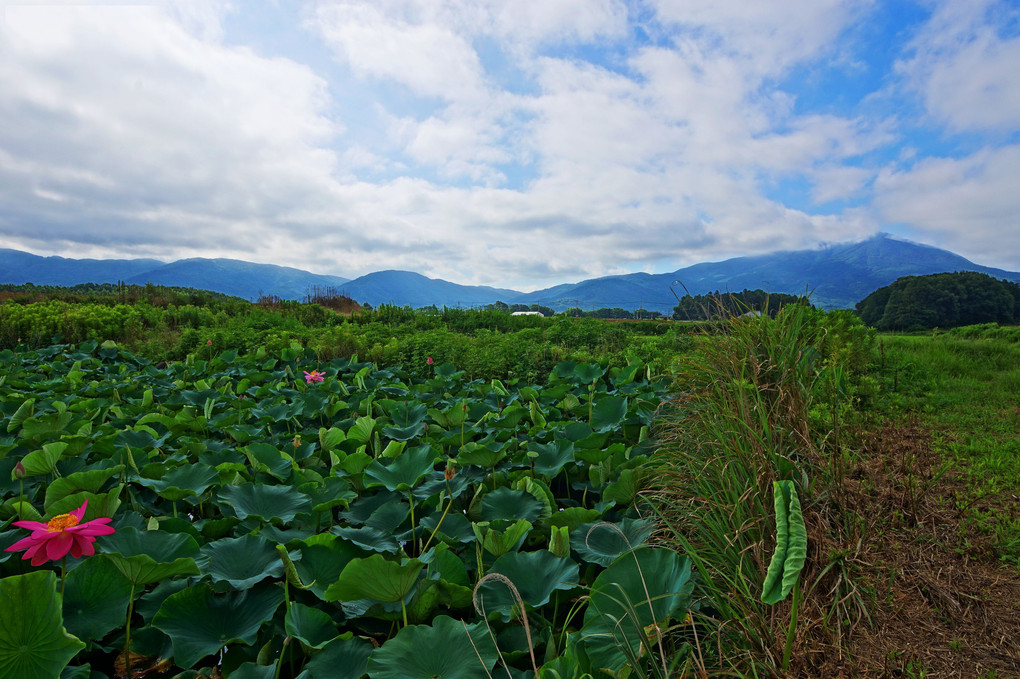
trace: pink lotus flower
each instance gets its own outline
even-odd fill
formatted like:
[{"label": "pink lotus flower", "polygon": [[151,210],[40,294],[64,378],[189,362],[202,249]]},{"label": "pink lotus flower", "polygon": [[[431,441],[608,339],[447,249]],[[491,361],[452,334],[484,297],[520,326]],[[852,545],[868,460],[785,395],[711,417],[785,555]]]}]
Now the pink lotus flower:
[{"label": "pink lotus flower", "polygon": [[433,365],[434,361],[432,357],[430,356],[428,356],[426,361],[427,365]]},{"label": "pink lotus flower", "polygon": [[31,530],[31,535],[16,542],[4,551],[26,551],[21,559],[31,559],[31,566],[38,566],[49,560],[55,561],[63,558],[69,553],[75,558],[94,555],[95,551],[93,544],[97,536],[113,534],[115,530],[107,525],[111,518],[101,518],[81,523],[88,502],[87,498],[80,508],[69,513],[56,516],[45,523],[27,520],[14,522],[13,525]]},{"label": "pink lotus flower", "polygon": [[210,339],[205,343],[208,345],[212,345],[213,343],[211,339]]},{"label": "pink lotus flower", "polygon": [[325,373],[323,372],[313,370],[312,372],[303,371],[304,377],[306,384],[310,384],[324,381]]}]

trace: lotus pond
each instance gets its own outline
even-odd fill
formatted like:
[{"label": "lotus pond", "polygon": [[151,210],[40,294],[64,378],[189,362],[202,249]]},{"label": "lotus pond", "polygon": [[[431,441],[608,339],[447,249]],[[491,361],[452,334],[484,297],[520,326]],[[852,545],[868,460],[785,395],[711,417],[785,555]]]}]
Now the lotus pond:
[{"label": "lotus pond", "polygon": [[[83,523],[107,517],[115,532],[93,538],[94,555],[55,554],[35,567],[18,550],[0,553],[0,679],[136,676],[329,679],[523,676],[642,675],[641,664],[661,661],[659,632],[685,620],[693,585],[688,560],[670,550],[647,544],[655,526],[638,492],[654,463],[650,426],[667,387],[640,364],[610,371],[597,365],[560,363],[543,386],[466,379],[451,364],[430,366],[426,379],[346,358],[323,363],[301,348],[240,356],[232,350],[159,366],[107,342],[0,353],[0,551],[28,536],[20,521],[50,522],[86,506]],[[322,382],[302,376],[320,370]]]}]

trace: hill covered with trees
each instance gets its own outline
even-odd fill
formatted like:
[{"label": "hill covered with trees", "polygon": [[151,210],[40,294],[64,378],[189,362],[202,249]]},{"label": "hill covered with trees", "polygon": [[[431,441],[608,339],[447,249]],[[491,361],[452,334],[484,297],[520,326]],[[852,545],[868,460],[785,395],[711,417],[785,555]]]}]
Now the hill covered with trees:
[{"label": "hill covered with trees", "polygon": [[856,305],[856,310],[866,324],[881,330],[916,330],[936,328],[947,328],[994,322],[1007,324],[1020,322],[1020,285],[1006,280],[1000,280],[986,274],[973,272],[959,272],[901,277],[891,284],[873,292]]}]

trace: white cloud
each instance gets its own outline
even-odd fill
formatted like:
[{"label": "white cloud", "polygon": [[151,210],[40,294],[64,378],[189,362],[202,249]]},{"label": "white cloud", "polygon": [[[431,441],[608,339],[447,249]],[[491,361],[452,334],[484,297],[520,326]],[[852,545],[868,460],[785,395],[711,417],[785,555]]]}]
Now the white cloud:
[{"label": "white cloud", "polygon": [[[125,228],[146,231],[161,222],[146,237],[164,245],[199,243],[245,251],[253,249],[244,232],[248,225],[283,220],[288,210],[329,184],[336,154],[326,146],[339,127],[323,114],[328,103],[327,84],[305,67],[282,59],[264,59],[244,48],[229,48],[191,36],[176,20],[153,7],[119,6],[8,7],[0,38],[0,115],[6,123],[0,131],[0,183],[5,210],[30,212],[33,207],[18,196],[24,185],[64,196],[67,209],[56,221],[77,225],[79,240],[113,243],[124,236]],[[4,230],[10,235],[51,237],[27,218],[13,224],[9,216]],[[238,225],[209,238],[209,224],[222,222]]]},{"label": "white cloud", "polygon": [[985,149],[961,159],[929,158],[918,161],[913,167],[904,170],[886,169],[875,180],[875,206],[883,221],[908,225],[917,233],[927,235],[934,241],[979,263],[1017,270],[1017,254],[1020,250],[1020,195],[1017,191],[1017,179],[1020,175],[1020,144],[994,149]]},{"label": "white cloud", "polygon": [[[845,38],[872,6],[864,0],[771,0],[753,3],[700,0],[454,0],[349,0],[308,4],[289,36],[304,40],[299,49],[235,29],[263,4],[162,2],[146,7],[9,7],[0,36],[0,245],[67,255],[107,253],[116,256],[229,256],[351,276],[394,267],[458,281],[527,288],[640,269],[670,270],[695,262],[863,237],[879,229],[876,216],[945,238],[969,229],[990,239],[1019,213],[1008,186],[1020,175],[1013,150],[987,147],[962,160],[932,158],[923,138],[899,148],[902,122],[864,107],[813,106],[782,84],[796,67],[852,62],[856,47]],[[914,36],[899,73],[932,98],[930,111],[953,128],[1015,133],[1015,82],[1006,71],[1016,40],[996,32],[987,7],[957,17],[947,3]],[[774,198],[784,181],[804,188],[802,210]],[[844,198],[860,202],[862,207],[816,215]],[[876,170],[898,154],[907,169]],[[981,112],[967,108],[965,96],[981,104]]]},{"label": "white cloud", "polygon": [[974,130],[1015,131],[1020,124],[1020,40],[1018,35],[1003,35],[1000,29],[1003,19],[999,11],[1013,12],[1012,22],[1018,20],[1016,7],[1010,10],[991,0],[973,0],[968,2],[943,2],[938,4],[931,19],[911,43],[911,57],[898,64],[899,71],[906,77],[908,85],[919,93],[927,110],[936,120],[955,132]]}]

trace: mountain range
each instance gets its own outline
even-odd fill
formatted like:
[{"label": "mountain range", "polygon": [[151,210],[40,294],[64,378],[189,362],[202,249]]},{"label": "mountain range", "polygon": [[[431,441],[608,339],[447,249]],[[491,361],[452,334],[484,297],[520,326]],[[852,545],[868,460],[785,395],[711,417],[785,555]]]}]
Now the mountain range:
[{"label": "mountain range", "polygon": [[637,273],[589,279],[527,293],[508,289],[462,285],[406,271],[379,271],[353,279],[316,274],[294,268],[225,259],[185,259],[167,263],[152,259],[97,260],[39,256],[15,250],[0,249],[0,283],[51,285],[67,285],[124,281],[129,284],[159,284],[205,289],[254,300],[263,295],[302,300],[313,288],[337,290],[360,302],[376,305],[475,307],[501,301],[510,304],[536,304],[562,310],[569,307],[643,309],[669,313],[680,296],[761,288],[776,293],[809,294],[813,304],[823,308],[850,308],[872,292],[904,276],[971,270],[1019,283],[1020,273],[978,265],[949,251],[880,234],[863,241],[808,250],[786,251],[698,264],[663,274]]}]

